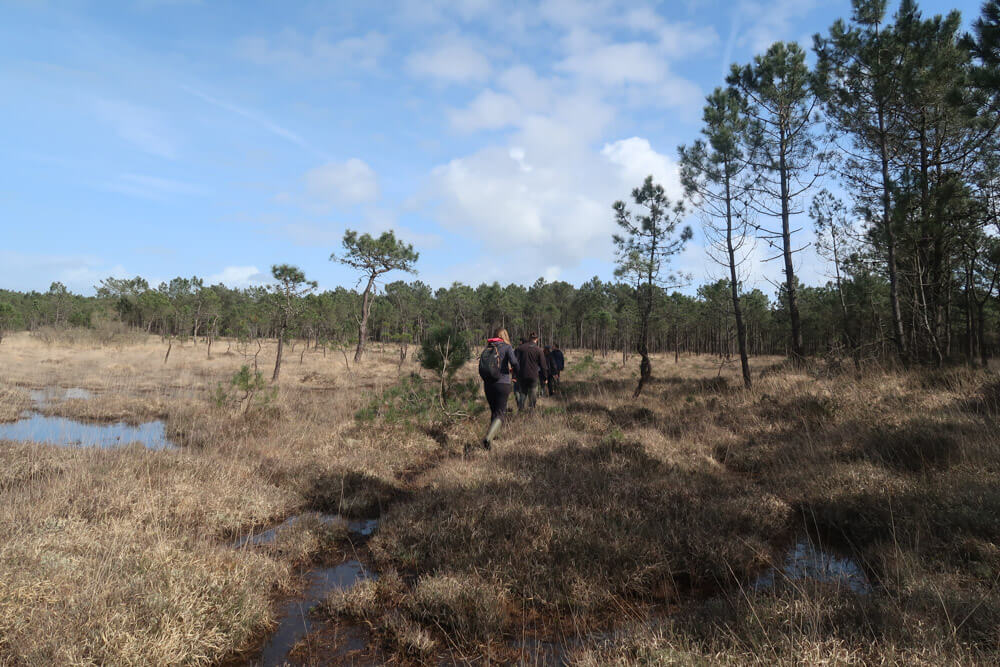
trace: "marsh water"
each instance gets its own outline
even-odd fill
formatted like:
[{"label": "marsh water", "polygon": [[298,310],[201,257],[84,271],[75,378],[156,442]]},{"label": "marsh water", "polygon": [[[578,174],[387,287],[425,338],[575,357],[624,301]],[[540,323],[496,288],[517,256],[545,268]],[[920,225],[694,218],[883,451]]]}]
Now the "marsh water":
[{"label": "marsh water", "polygon": [[[153,450],[174,449],[175,445],[167,438],[164,422],[158,420],[136,425],[117,422],[108,424],[84,422],[64,417],[44,415],[35,411],[27,411],[15,422],[0,424],[0,439],[21,442],[31,442],[64,446],[111,448],[137,443]],[[37,409],[45,408],[56,402],[67,400],[88,400],[94,395],[86,389],[50,387],[30,390],[29,394]]]},{"label": "marsh water", "polygon": [[13,423],[0,424],[0,440],[7,440],[69,446],[109,448],[138,443],[152,450],[170,449],[175,447],[166,436],[165,427],[163,421],[154,421],[135,426],[120,422],[109,424],[86,423],[62,417],[47,416],[37,413],[30,413],[25,417]]},{"label": "marsh water", "polygon": [[754,589],[759,590],[772,588],[782,581],[798,581],[809,580],[842,587],[856,594],[866,594],[872,591],[872,585],[861,566],[852,558],[833,553],[818,546],[807,538],[799,541],[789,549],[782,566],[772,568],[758,577],[753,585]]},{"label": "marsh water", "polygon": [[[302,599],[287,603],[281,613],[278,627],[265,644],[259,663],[267,667],[284,664],[293,646],[312,630],[311,611],[332,591],[351,588],[361,581],[376,578],[373,574],[368,572],[360,562],[352,560],[330,568],[318,568],[307,573],[307,587]],[[360,650],[365,646],[364,641],[358,638],[353,638],[341,649],[345,652]]]},{"label": "marsh water", "polygon": [[29,394],[34,404],[39,407],[45,407],[53,402],[67,400],[87,400],[93,397],[92,392],[86,389],[75,387],[66,388],[58,387],[47,387],[45,388],[29,390]]},{"label": "marsh water", "polygon": [[[378,578],[375,574],[369,571],[358,560],[350,560],[333,567],[314,568],[304,573],[307,584],[302,597],[286,603],[279,614],[278,627],[269,637],[259,657],[249,663],[266,667],[285,664],[291,651],[297,643],[312,631],[313,625],[310,614],[332,591],[350,589],[361,581]],[[281,523],[266,530],[241,537],[232,544],[236,548],[246,548],[265,545],[274,541],[281,532],[307,518],[313,518],[323,526],[343,522],[350,533],[363,538],[371,537],[378,525],[378,519],[348,520],[333,514],[307,513],[293,516]],[[342,654],[365,649],[364,637],[355,634],[347,634],[345,642],[338,652]]]},{"label": "marsh water", "polygon": [[257,533],[252,532],[239,538],[233,543],[233,547],[240,548],[247,546],[259,546],[268,544],[274,541],[279,533],[307,517],[314,518],[322,525],[331,525],[342,521],[350,533],[363,537],[370,537],[378,526],[378,519],[345,520],[339,515],[319,513],[307,513],[293,516],[287,519],[282,523]]}]

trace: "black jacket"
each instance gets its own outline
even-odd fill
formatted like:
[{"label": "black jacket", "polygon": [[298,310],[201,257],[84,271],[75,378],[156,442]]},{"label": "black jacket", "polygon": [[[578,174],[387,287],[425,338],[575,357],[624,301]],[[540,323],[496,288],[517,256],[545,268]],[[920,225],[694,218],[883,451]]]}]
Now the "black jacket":
[{"label": "black jacket", "polygon": [[547,375],[548,369],[543,351],[535,344],[529,341],[519,346],[516,351],[519,368],[517,375],[519,380],[537,381],[539,377],[539,370],[544,371]]},{"label": "black jacket", "polygon": [[563,352],[559,349],[554,349],[551,354],[552,354],[554,365],[555,367],[554,372],[561,372],[564,368],[565,364],[565,360]]}]

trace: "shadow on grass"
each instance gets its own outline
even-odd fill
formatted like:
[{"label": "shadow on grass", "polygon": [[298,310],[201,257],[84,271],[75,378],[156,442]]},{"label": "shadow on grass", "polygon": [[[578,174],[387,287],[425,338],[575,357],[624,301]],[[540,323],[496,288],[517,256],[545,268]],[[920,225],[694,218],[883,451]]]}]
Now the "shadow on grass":
[{"label": "shadow on grass", "polygon": [[320,472],[312,477],[305,492],[309,508],[322,512],[336,513],[349,518],[377,518],[390,503],[409,498],[409,493],[400,487],[373,476],[361,472],[342,470]]},{"label": "shadow on grass", "polygon": [[640,444],[607,440],[594,447],[563,447],[547,453],[509,452],[494,459],[499,471],[475,484],[449,484],[425,490],[410,503],[394,507],[391,518],[372,544],[378,558],[386,564],[419,574],[435,572],[470,573],[493,580],[514,593],[526,607],[540,607],[557,616],[566,611],[585,624],[615,610],[619,599],[677,600],[719,589],[761,566],[772,539],[786,530],[790,514],[775,510],[782,505],[749,484],[705,471],[669,466],[647,455]]}]

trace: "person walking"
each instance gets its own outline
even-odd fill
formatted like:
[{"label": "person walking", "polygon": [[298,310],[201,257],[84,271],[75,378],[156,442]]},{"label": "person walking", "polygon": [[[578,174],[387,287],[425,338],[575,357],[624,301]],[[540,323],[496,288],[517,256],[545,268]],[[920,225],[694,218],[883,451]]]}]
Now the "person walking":
[{"label": "person walking", "polygon": [[554,343],[552,351],[553,369],[550,369],[549,384],[550,395],[552,395],[553,390],[558,391],[559,389],[560,375],[565,366],[565,359],[564,354],[557,343]]},{"label": "person walking", "polygon": [[517,373],[519,390],[523,396],[524,408],[530,410],[536,407],[540,373],[547,373],[548,369],[543,351],[537,346],[538,334],[532,333],[529,337],[528,341],[519,346],[516,351],[519,368]]},{"label": "person walking", "polygon": [[488,429],[481,443],[484,449],[489,450],[492,442],[506,417],[508,400],[512,390],[512,373],[518,373],[519,365],[506,328],[498,328],[492,337],[487,340],[487,346],[480,356],[480,374],[484,383],[484,391],[491,413]]},{"label": "person walking", "polygon": [[547,345],[544,348],[544,355],[547,367],[547,370],[542,387],[543,392],[547,387],[548,396],[553,396],[554,392],[554,384],[556,379],[557,367],[552,348]]}]

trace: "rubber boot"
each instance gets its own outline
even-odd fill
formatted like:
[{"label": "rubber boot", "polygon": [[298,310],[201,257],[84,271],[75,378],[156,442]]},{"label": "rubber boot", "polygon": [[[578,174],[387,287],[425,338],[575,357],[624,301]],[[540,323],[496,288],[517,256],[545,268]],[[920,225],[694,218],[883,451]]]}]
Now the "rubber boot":
[{"label": "rubber boot", "polygon": [[502,419],[496,419],[491,422],[482,444],[485,449],[489,450],[493,439],[495,437],[502,425]]}]

